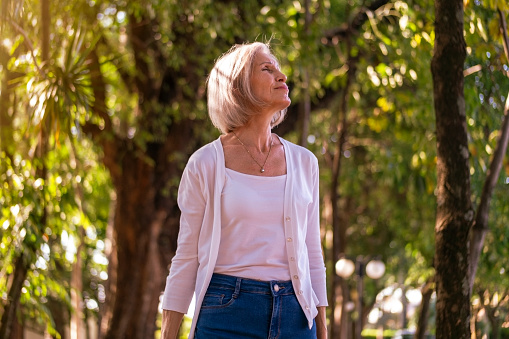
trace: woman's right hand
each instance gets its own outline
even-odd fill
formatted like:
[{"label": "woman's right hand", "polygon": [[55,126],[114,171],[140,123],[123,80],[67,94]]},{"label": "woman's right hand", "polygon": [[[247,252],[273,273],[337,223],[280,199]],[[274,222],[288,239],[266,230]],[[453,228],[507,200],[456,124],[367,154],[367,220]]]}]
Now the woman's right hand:
[{"label": "woman's right hand", "polygon": [[180,325],[182,321],[184,314],[174,311],[167,310],[163,310],[162,317],[161,335],[161,339],[177,339],[179,331]]}]

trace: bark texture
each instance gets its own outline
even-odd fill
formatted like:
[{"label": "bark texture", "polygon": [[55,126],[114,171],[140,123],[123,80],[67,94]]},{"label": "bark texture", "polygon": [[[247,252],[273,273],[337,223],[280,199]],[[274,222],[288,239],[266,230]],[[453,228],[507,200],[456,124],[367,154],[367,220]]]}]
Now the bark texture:
[{"label": "bark texture", "polygon": [[434,88],[434,104],[436,119],[437,157],[437,204],[435,234],[435,258],[437,299],[436,312],[436,339],[470,338],[469,318],[470,314],[470,293],[468,281],[468,233],[474,217],[470,195],[469,156],[463,87],[463,67],[466,54],[466,48],[463,33],[463,2],[459,0],[435,0],[435,26],[436,38],[431,66]]},{"label": "bark texture", "polygon": [[428,316],[431,298],[434,291],[433,286],[433,279],[429,279],[426,283],[422,290],[422,297],[417,326],[416,331],[414,335],[414,339],[424,339],[425,337],[427,327],[428,323]]},{"label": "bark texture", "polygon": [[[137,112],[136,137],[129,137],[126,126],[115,126],[107,112],[106,97],[106,81],[102,75],[98,54],[94,50],[88,58],[95,101],[92,110],[103,120],[99,126],[89,120],[82,128],[103,150],[103,163],[109,170],[115,191],[113,215],[111,219],[111,248],[106,302],[101,312],[101,338],[154,338],[159,299],[164,287],[170,261],[175,252],[179,225],[179,212],[176,202],[177,184],[186,159],[200,142],[184,109],[179,119],[169,119],[167,113],[160,107],[169,107],[173,102],[188,103],[190,108],[199,90],[200,79],[191,71],[199,68],[189,60],[178,71],[169,67],[158,45],[152,38],[159,24],[143,13],[130,17],[128,35],[136,67],[135,75],[124,72],[125,68],[118,64],[118,71],[127,90],[138,98]],[[173,31],[189,33],[175,40],[187,43],[189,54],[196,55],[199,44],[193,41],[192,30],[181,27]],[[192,90],[192,99],[176,83],[184,80]],[[99,47],[108,48],[109,44],[103,40]],[[144,140],[143,135],[151,136]]]},{"label": "bark texture", "polygon": [[10,338],[13,328],[16,324],[16,312],[18,307],[24,280],[25,280],[28,272],[25,256],[21,253],[15,261],[13,275],[9,289],[7,301],[3,310],[0,329],[0,338]]}]

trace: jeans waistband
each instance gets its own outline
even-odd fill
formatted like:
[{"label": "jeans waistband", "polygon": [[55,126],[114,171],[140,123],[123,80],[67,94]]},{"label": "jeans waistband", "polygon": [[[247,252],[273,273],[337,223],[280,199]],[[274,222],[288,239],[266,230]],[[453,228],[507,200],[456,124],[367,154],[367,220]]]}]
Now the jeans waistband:
[{"label": "jeans waistband", "polygon": [[221,286],[223,288],[227,287],[242,292],[247,292],[263,294],[272,294],[273,296],[282,295],[290,295],[295,293],[291,281],[278,281],[280,280],[264,281],[256,280],[214,273],[210,282],[209,287]]}]

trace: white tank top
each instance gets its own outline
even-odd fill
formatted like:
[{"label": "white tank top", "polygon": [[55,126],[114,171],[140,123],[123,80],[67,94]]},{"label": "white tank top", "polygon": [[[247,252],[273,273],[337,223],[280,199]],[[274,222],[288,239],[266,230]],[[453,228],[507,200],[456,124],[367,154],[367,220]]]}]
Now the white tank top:
[{"label": "white tank top", "polygon": [[286,175],[271,177],[264,177],[245,174],[226,168],[226,179],[221,198],[221,210],[222,230],[218,256],[214,272],[234,276],[267,281],[272,280],[290,280],[290,276],[284,230],[284,194],[286,182]]}]

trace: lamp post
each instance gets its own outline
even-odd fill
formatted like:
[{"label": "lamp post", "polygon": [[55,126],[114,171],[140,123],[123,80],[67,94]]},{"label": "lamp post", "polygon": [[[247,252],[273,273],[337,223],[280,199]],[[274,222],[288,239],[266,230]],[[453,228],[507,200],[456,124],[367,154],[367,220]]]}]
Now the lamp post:
[{"label": "lamp post", "polygon": [[355,333],[355,339],[361,339],[362,325],[362,310],[363,304],[364,282],[364,275],[366,275],[372,279],[378,279],[382,277],[385,272],[385,264],[380,260],[376,258],[372,259],[363,256],[359,256],[353,261],[345,257],[338,260],[335,266],[336,274],[345,279],[349,278],[355,271],[357,278],[357,291],[358,295],[357,306],[358,316],[356,320]]}]

